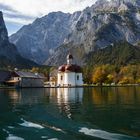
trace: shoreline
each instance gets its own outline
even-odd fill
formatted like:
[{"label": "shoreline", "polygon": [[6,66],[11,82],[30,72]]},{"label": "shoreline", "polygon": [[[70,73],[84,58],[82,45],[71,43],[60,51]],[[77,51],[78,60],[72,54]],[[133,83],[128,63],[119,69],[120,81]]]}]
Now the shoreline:
[{"label": "shoreline", "polygon": [[0,86],[0,89],[27,89],[30,88],[28,89],[35,88],[88,88],[92,87],[90,88],[97,87],[101,87],[99,88],[106,87],[129,87],[136,86],[134,87],[139,86],[140,86],[140,84],[126,84],[124,85],[90,85],[76,86],[70,86],[56,87],[58,86],[54,87],[48,87],[50,86],[46,87],[17,87],[19,88],[15,87],[6,87]]}]

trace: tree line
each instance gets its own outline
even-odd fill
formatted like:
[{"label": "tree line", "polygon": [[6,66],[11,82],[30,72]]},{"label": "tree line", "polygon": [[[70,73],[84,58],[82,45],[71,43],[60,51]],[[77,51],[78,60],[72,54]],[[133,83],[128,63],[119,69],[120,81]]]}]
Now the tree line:
[{"label": "tree line", "polygon": [[[108,85],[115,84],[113,85],[122,84],[120,85],[127,84],[140,84],[140,64],[131,65],[133,64],[125,65],[120,66],[118,65],[104,64],[106,65],[91,65],[83,66],[83,79],[85,84],[93,84],[97,85],[110,84]],[[22,71],[30,71],[36,73],[43,73],[46,78],[46,80],[49,80],[49,77],[52,76],[56,77],[57,79],[57,67],[54,67],[45,66],[41,67],[33,67],[33,68],[29,70],[25,69]]]},{"label": "tree line", "polygon": [[140,65],[133,65],[119,66],[107,64],[106,65],[92,66],[85,66],[83,69],[84,83],[89,84],[94,84],[98,85],[109,84],[140,84]]}]

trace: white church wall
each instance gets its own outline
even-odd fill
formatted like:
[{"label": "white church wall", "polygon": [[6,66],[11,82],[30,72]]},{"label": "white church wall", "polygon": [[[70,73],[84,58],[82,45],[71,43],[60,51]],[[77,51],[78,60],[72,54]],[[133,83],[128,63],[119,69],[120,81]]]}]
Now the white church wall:
[{"label": "white church wall", "polygon": [[59,77],[57,77],[58,79],[57,85],[59,86],[63,86],[64,85],[64,81],[65,77],[64,78],[64,73],[60,72],[59,71],[57,76]]},{"label": "white church wall", "polygon": [[58,80],[57,85],[60,86],[79,86],[83,85],[83,78],[82,73],[68,72],[62,73],[64,72],[58,72]]},{"label": "white church wall", "polygon": [[83,78],[82,73],[76,73],[75,77],[76,85],[79,86],[83,85]]},{"label": "white church wall", "polygon": [[76,82],[75,84],[75,72],[67,72],[65,73],[64,74],[65,79],[64,83],[66,86],[70,85],[71,86],[75,86]]}]

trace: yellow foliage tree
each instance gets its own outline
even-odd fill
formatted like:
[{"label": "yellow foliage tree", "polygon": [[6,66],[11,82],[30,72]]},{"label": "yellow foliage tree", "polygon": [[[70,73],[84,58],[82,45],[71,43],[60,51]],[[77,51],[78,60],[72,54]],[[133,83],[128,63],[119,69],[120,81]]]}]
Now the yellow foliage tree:
[{"label": "yellow foliage tree", "polygon": [[131,77],[123,77],[119,82],[119,84],[128,84],[133,83],[133,78]]},{"label": "yellow foliage tree", "polygon": [[31,70],[31,72],[36,73],[40,72],[39,71],[39,68],[35,67],[34,66]]},{"label": "yellow foliage tree", "polygon": [[109,84],[111,84],[112,83],[114,79],[114,75],[110,74],[108,74],[107,77],[107,81],[105,81]]},{"label": "yellow foliage tree", "polygon": [[93,83],[102,85],[103,81],[104,83],[107,78],[108,73],[107,72],[104,67],[97,67],[95,70],[94,74],[93,75]]}]

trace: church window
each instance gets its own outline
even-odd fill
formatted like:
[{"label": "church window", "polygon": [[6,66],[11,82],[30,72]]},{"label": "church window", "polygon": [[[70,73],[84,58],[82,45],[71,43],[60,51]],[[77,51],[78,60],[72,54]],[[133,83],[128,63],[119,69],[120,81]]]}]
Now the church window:
[{"label": "church window", "polygon": [[63,76],[61,76],[61,80],[63,80]]},{"label": "church window", "polygon": [[79,80],[79,75],[77,75],[77,80]]}]

